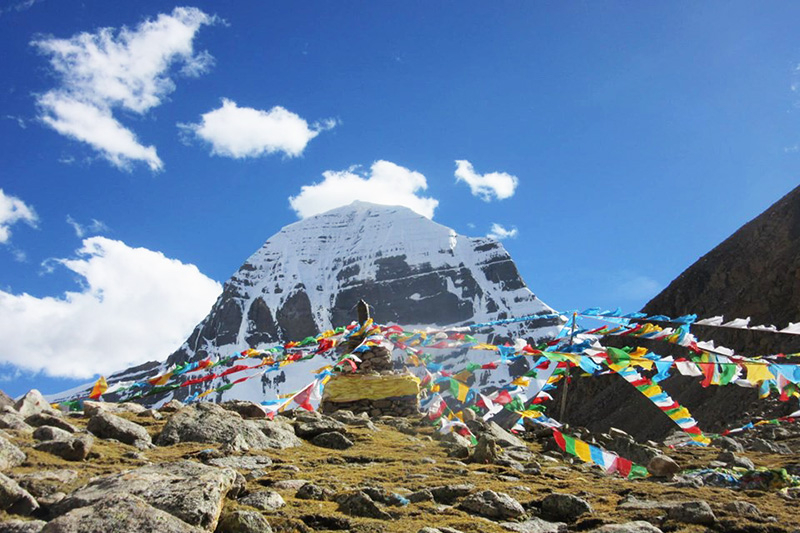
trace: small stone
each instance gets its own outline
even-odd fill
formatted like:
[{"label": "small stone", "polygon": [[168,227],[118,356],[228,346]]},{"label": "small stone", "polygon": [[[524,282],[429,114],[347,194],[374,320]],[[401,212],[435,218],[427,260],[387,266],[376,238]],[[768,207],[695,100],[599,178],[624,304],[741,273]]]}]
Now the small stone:
[{"label": "small stone", "polygon": [[165,416],[155,409],[150,408],[137,414],[138,417],[147,418],[147,417],[152,418],[155,420],[162,420]]},{"label": "small stone", "polygon": [[278,490],[292,490],[296,491],[309,482],[308,480],[298,479],[292,479],[288,480],[284,480],[275,482],[270,486]]},{"label": "small stone", "polygon": [[412,493],[407,496],[407,499],[412,503],[418,503],[428,501],[433,501],[434,497],[430,490],[426,489],[423,489]]},{"label": "small stone", "polygon": [[442,504],[450,505],[460,498],[467,496],[475,490],[475,486],[472,484],[459,484],[457,485],[448,485],[436,487],[430,489],[431,494],[436,502]]},{"label": "small stone", "polygon": [[732,438],[725,436],[724,436],[713,439],[712,444],[717,447],[736,453],[744,453],[744,448],[742,444]]},{"label": "small stone", "polygon": [[367,494],[362,491],[357,491],[350,493],[341,494],[336,497],[338,505],[338,510],[347,515],[387,520],[391,519],[391,515],[380,509],[377,505]]},{"label": "small stone", "polygon": [[320,417],[319,419],[307,421],[302,421],[295,424],[294,428],[296,436],[306,439],[312,439],[318,435],[329,432],[334,432],[346,433],[346,429],[344,424],[329,417]]},{"label": "small stone", "polygon": [[757,506],[749,502],[741,500],[735,500],[725,504],[723,508],[735,515],[740,516],[757,519],[762,517],[762,514]]},{"label": "small stone", "polygon": [[239,503],[253,507],[268,512],[274,512],[286,505],[286,504],[280,494],[274,491],[259,491],[261,492],[256,492],[239,499]]},{"label": "small stone", "polygon": [[334,495],[333,491],[327,488],[322,487],[312,483],[306,483],[299,489],[295,495],[297,499],[316,500],[323,501],[332,499]]},{"label": "small stone", "polygon": [[481,435],[475,448],[470,458],[470,462],[485,464],[492,464],[497,462],[498,456],[497,443],[491,436]]},{"label": "small stone", "polygon": [[558,521],[573,522],[578,518],[584,514],[592,513],[593,509],[588,502],[580,498],[570,494],[560,493],[553,493],[546,496],[542,501],[541,509],[544,517],[553,519]]},{"label": "small stone", "polygon": [[726,466],[739,467],[751,470],[755,468],[753,461],[746,457],[737,455],[731,451],[723,451],[718,455],[717,460],[725,464]]},{"label": "small stone", "polygon": [[705,525],[711,525],[716,522],[716,518],[711,508],[707,502],[699,500],[698,501],[684,502],[668,509],[667,514],[668,518],[675,521],[683,523]]},{"label": "small stone", "polygon": [[331,432],[322,433],[314,437],[311,441],[313,444],[321,447],[340,450],[348,449],[355,444],[343,434],[335,431],[329,431]]},{"label": "small stone", "polygon": [[494,519],[503,519],[516,518],[525,514],[525,510],[519,502],[505,493],[500,493],[489,490],[487,490],[470,495],[463,501],[459,507],[463,510]]},{"label": "small stone", "polygon": [[663,455],[658,455],[652,458],[647,465],[647,469],[650,474],[656,477],[671,479],[676,473],[680,472],[680,467],[674,460],[667,456]]}]

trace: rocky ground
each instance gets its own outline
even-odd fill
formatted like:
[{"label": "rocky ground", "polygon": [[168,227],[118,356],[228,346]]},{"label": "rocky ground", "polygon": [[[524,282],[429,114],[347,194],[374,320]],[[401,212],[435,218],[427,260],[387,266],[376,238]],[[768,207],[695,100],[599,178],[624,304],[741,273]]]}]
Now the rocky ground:
[{"label": "rocky ground", "polygon": [[713,447],[668,447],[658,443],[638,444],[620,430],[596,435],[579,428],[569,428],[570,434],[624,453],[635,461],[651,463],[651,469],[662,476],[633,481],[610,475],[559,452],[549,431],[535,426],[517,436],[478,421],[469,422],[478,439],[477,447],[453,433],[440,437],[421,417],[371,419],[341,411],[329,417],[300,410],[268,421],[259,406],[245,402],[183,406],[174,401],[155,412],[134,404],[86,403],[84,412],[63,414],[51,410],[38,393],[32,392],[15,404],[0,407],[0,532],[215,532],[225,533],[346,531],[359,532],[544,532],[577,531],[626,532],[691,531],[795,532],[800,488],[726,486],[720,470],[694,470],[726,467],[783,469],[799,475],[800,425],[766,426],[734,438],[716,440]]}]

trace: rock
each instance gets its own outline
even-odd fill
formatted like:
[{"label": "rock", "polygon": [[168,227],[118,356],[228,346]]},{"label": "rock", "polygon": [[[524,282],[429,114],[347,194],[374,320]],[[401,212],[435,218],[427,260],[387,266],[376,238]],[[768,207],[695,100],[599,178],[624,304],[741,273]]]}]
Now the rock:
[{"label": "rock", "polygon": [[15,401],[3,391],[1,389],[0,392],[0,408],[7,407],[11,407],[12,409],[15,404]]},{"label": "rock", "polygon": [[[229,443],[239,451],[247,451],[251,449],[264,449],[297,445],[301,442],[292,434],[291,436],[298,444],[294,444],[289,438],[283,439],[284,433],[277,431],[268,436],[256,422],[242,419],[239,414],[225,409],[213,403],[199,403],[188,406],[171,416],[156,440],[156,444],[163,446],[176,444],[180,442]],[[277,423],[264,420],[264,425]]]},{"label": "rock", "polygon": [[467,427],[478,437],[485,434],[492,437],[499,446],[506,447],[512,446],[519,447],[526,447],[525,442],[511,433],[507,431],[494,422],[486,422],[481,419],[478,419],[467,422]]},{"label": "rock", "polygon": [[612,524],[606,525],[590,530],[589,533],[662,533],[662,530],[645,521],[635,521],[621,524]]},{"label": "rock", "polygon": [[220,404],[223,408],[237,413],[246,419],[262,419],[267,417],[266,412],[263,407],[253,402],[240,400],[231,400]]},{"label": "rock", "polygon": [[612,427],[608,433],[608,440],[604,443],[604,447],[609,450],[638,464],[647,465],[655,457],[662,453],[656,448],[638,443],[629,435],[625,432]]},{"label": "rock", "polygon": [[584,514],[593,512],[591,505],[584,500],[574,495],[562,493],[553,493],[546,496],[542,501],[541,507],[542,513],[545,518],[550,518],[559,521],[572,522]]},{"label": "rock", "polygon": [[164,415],[158,411],[154,409],[150,408],[137,414],[138,417],[147,418],[147,417],[152,418],[155,420],[162,420],[164,417]]},{"label": "rock", "polygon": [[14,408],[23,419],[39,413],[45,412],[58,417],[57,411],[54,410],[38,390],[32,389],[16,402]]},{"label": "rock", "polygon": [[285,506],[286,504],[280,494],[274,491],[259,491],[248,495],[239,499],[239,503],[257,508],[257,509],[269,512],[273,512]]},{"label": "rock", "polygon": [[14,480],[0,473],[0,509],[12,514],[16,514],[26,516],[31,514],[39,508],[39,504],[31,494],[25,490]]},{"label": "rock", "polygon": [[132,413],[137,415],[142,413],[147,410],[147,408],[139,404],[132,402],[115,403],[111,402],[83,401],[83,406],[84,416],[91,418],[92,417],[101,412],[106,412],[115,414],[124,413]]},{"label": "rock", "polygon": [[27,456],[20,449],[5,438],[0,435],[0,471],[4,471],[11,468],[18,466],[24,462]]},{"label": "rock", "polygon": [[234,469],[213,467],[190,461],[183,460],[175,462],[149,465],[129,471],[93,479],[90,483],[70,494],[53,508],[54,515],[59,515],[80,507],[92,505],[104,499],[110,494],[125,493],[146,498],[148,504],[171,514],[192,525],[211,530],[215,527],[222,508],[224,498],[230,491],[242,489],[237,484],[238,474]]},{"label": "rock", "polygon": [[178,412],[186,406],[183,403],[176,399],[173,399],[161,406],[158,410],[163,413],[174,413]]},{"label": "rock", "polygon": [[331,432],[322,433],[314,437],[311,441],[314,445],[331,449],[343,450],[351,447],[355,444],[343,434],[335,431],[329,431]]},{"label": "rock", "polygon": [[25,419],[25,422],[29,425],[33,427],[49,426],[58,428],[69,433],[74,433],[78,431],[76,427],[64,420],[61,416],[57,416],[47,412],[41,412],[30,416]]},{"label": "rock", "polygon": [[118,494],[110,493],[94,501],[89,505],[74,509],[46,524],[41,533],[108,533],[112,532],[167,533],[200,533],[204,530],[188,524],[175,516],[148,504],[143,498],[126,493]]},{"label": "rock", "polygon": [[461,531],[453,528],[445,527],[434,528],[432,527],[425,527],[421,529],[416,533],[462,533]]},{"label": "rock", "polygon": [[516,518],[525,514],[525,510],[520,503],[505,493],[500,493],[489,490],[484,491],[470,495],[459,506],[460,509],[493,519],[503,519]]},{"label": "rock", "polygon": [[64,469],[58,470],[49,470],[32,472],[15,475],[15,479],[19,485],[37,499],[42,504],[41,499],[49,496],[61,491],[63,486],[72,483],[78,478],[78,472],[74,470]]},{"label": "rock", "polygon": [[746,445],[747,449],[766,453],[781,454],[791,455],[793,452],[786,444],[778,443],[759,438],[754,438],[747,441]]},{"label": "rock", "polygon": [[479,437],[478,442],[470,458],[470,462],[485,464],[492,464],[497,462],[498,456],[496,441],[490,436],[484,434]]},{"label": "rock", "polygon": [[656,477],[665,478],[672,478],[676,473],[680,472],[680,467],[674,460],[667,456],[663,455],[658,455],[652,458],[647,465],[647,469],[650,474]]},{"label": "rock", "polygon": [[292,425],[279,419],[274,420],[262,419],[255,419],[250,422],[257,426],[267,438],[269,444],[269,448],[278,449],[283,449],[302,445],[302,441],[296,436]]},{"label": "rock", "polygon": [[92,448],[94,441],[91,435],[85,434],[66,438],[62,440],[57,440],[43,441],[33,446],[37,450],[47,452],[69,461],[82,461],[86,459]]},{"label": "rock", "polygon": [[26,423],[22,417],[11,408],[6,407],[4,408],[9,410],[0,413],[0,429],[10,429],[28,433],[30,433],[33,429],[30,425]]},{"label": "rock", "polygon": [[749,502],[741,500],[733,500],[735,501],[728,502],[724,504],[723,509],[735,515],[749,518],[758,519],[762,517],[762,514],[757,506]]},{"label": "rock", "polygon": [[408,495],[407,498],[411,503],[418,503],[428,501],[433,501],[434,497],[430,490],[426,489],[422,489]]},{"label": "rock", "polygon": [[502,522],[500,525],[506,529],[518,533],[567,533],[567,524],[560,522],[548,522],[537,517],[533,517],[521,522]]},{"label": "rock", "polygon": [[42,529],[46,524],[46,522],[39,520],[24,521],[20,520],[9,520],[0,522],[0,533],[40,533]]},{"label": "rock", "polygon": [[739,442],[732,438],[725,436],[721,436],[713,439],[712,444],[717,447],[736,453],[744,453],[744,447]]},{"label": "rock", "polygon": [[739,467],[751,470],[755,468],[753,461],[746,457],[737,455],[730,451],[723,451],[718,455],[717,460],[723,462],[726,466],[733,467]]},{"label": "rock", "polygon": [[380,509],[377,505],[367,494],[362,491],[356,491],[354,492],[341,494],[336,497],[338,505],[338,511],[353,516],[372,518],[386,520],[390,520],[392,516]]},{"label": "rock", "polygon": [[475,486],[472,484],[460,484],[456,485],[450,485],[440,486],[429,489],[434,499],[437,503],[450,505],[460,498],[467,496],[475,490]]},{"label": "rock", "polygon": [[87,425],[87,430],[98,437],[106,439],[115,439],[126,444],[132,445],[142,448],[148,447],[152,444],[151,437],[142,426],[113,414],[101,412],[91,417]]},{"label": "rock", "polygon": [[270,466],[274,463],[271,458],[263,455],[258,455],[256,456],[234,456],[215,458],[206,461],[208,464],[219,467],[227,467],[239,470],[255,470]]},{"label": "rock", "polygon": [[366,415],[366,413],[361,413],[365,416],[356,416],[350,411],[346,410],[334,411],[330,416],[334,419],[347,425],[366,428],[372,430],[377,430],[377,428]]},{"label": "rock", "polygon": [[306,483],[299,489],[295,495],[296,498],[300,499],[324,501],[332,499],[334,495],[333,491],[327,488],[322,487],[312,483]]},{"label": "rock", "polygon": [[351,522],[349,519],[339,516],[331,516],[316,514],[312,514],[308,515],[304,515],[300,517],[303,523],[314,530],[324,530],[328,531],[333,530],[344,530],[348,532],[353,531]]},{"label": "rock", "polygon": [[303,422],[297,422],[294,427],[296,436],[306,439],[312,439],[317,436],[324,433],[333,432],[346,433],[346,429],[344,424],[327,416],[319,419]]},{"label": "rock", "polygon": [[72,437],[72,433],[71,433],[59,428],[45,425],[36,428],[33,433],[33,438],[38,441],[57,440],[64,440]]},{"label": "rock", "polygon": [[384,505],[397,506],[407,505],[409,502],[407,499],[385,489],[380,487],[362,487],[361,490],[367,494],[373,501],[384,504]]},{"label": "rock", "polygon": [[260,513],[252,511],[237,510],[232,512],[226,513],[221,517],[214,533],[272,533],[273,531],[266,519]]},{"label": "rock", "polygon": [[711,508],[707,502],[699,500],[697,501],[684,502],[667,509],[667,517],[672,520],[683,523],[705,525],[711,525],[716,522],[716,518]]},{"label": "rock", "polygon": [[291,479],[287,480],[283,480],[275,482],[270,486],[278,490],[292,490],[296,491],[309,482],[308,480],[300,479]]}]

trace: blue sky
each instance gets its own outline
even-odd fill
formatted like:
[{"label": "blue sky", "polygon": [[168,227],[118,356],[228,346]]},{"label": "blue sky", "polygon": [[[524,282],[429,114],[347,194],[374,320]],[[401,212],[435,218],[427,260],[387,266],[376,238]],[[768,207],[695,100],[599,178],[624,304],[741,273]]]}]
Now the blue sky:
[{"label": "blue sky", "polygon": [[0,388],[16,395],[35,385],[48,393],[138,360],[163,359],[206,313],[222,284],[265,240],[283,226],[346,198],[401,201],[466,235],[500,235],[532,290],[556,309],[601,306],[637,310],[684,269],[795,186],[800,163],[800,35],[796,30],[800,4],[729,2],[618,3],[614,2],[195,2],[183,5],[151,1],[7,0],[0,14],[0,190]]}]

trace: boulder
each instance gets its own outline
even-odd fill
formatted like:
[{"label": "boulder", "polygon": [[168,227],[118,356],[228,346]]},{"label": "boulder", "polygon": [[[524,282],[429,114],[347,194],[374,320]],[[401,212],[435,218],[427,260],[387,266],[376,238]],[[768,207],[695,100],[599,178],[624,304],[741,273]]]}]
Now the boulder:
[{"label": "boulder", "polygon": [[171,514],[192,525],[211,530],[215,528],[226,495],[233,490],[242,490],[237,484],[238,474],[234,469],[213,467],[190,461],[182,461],[149,465],[125,472],[96,478],[85,486],[73,492],[55,506],[52,511],[54,515],[59,515],[77,508],[93,505],[106,498],[109,494],[124,493],[145,498],[150,505]]},{"label": "boulder", "polygon": [[65,485],[72,483],[78,478],[78,472],[74,470],[64,469],[57,470],[48,470],[24,473],[15,475],[14,478],[21,487],[26,490],[39,501],[61,491]]},{"label": "boulder", "polygon": [[458,499],[466,496],[475,491],[475,486],[471,484],[460,484],[456,485],[450,485],[440,486],[429,489],[434,499],[437,503],[450,505]]},{"label": "boulder", "polygon": [[0,522],[0,533],[40,533],[42,529],[46,524],[46,522],[39,520],[32,520],[28,521],[18,520],[8,520],[6,521]]},{"label": "boulder", "polygon": [[671,520],[678,522],[690,524],[708,525],[712,525],[716,522],[716,518],[711,508],[707,502],[700,500],[696,501],[684,502],[667,509],[667,517]]},{"label": "boulder", "polygon": [[266,412],[263,407],[253,402],[240,400],[232,400],[219,404],[224,408],[231,411],[236,412],[244,418],[247,419],[262,419],[267,417]]},{"label": "boulder", "polygon": [[38,390],[32,389],[16,402],[14,407],[15,409],[23,419],[39,413],[45,412],[58,417],[58,412],[54,410],[51,406]]},{"label": "boulder", "polygon": [[493,464],[497,462],[498,457],[498,453],[496,441],[490,436],[484,434],[479,437],[478,442],[470,457],[470,462],[485,464]]},{"label": "boulder", "polygon": [[327,488],[325,488],[309,482],[300,487],[295,495],[296,498],[300,499],[324,501],[332,499],[334,495],[333,491]]},{"label": "boulder", "polygon": [[18,466],[24,462],[27,456],[19,448],[0,435],[0,471],[4,471],[11,468]]},{"label": "boulder", "polygon": [[418,503],[428,501],[433,501],[434,499],[433,495],[431,491],[427,489],[422,489],[408,495],[407,498],[411,503]]},{"label": "boulder", "polygon": [[330,431],[316,435],[311,441],[314,445],[331,449],[343,450],[351,447],[355,444],[343,434],[336,431]]},{"label": "boulder", "polygon": [[8,406],[13,408],[14,404],[15,406],[15,401],[3,391],[1,389],[0,392],[0,408]]},{"label": "boulder", "polygon": [[162,420],[165,416],[155,409],[150,408],[137,414],[137,417],[148,418],[152,418],[155,420]]},{"label": "boulder", "polygon": [[91,417],[87,425],[87,430],[96,436],[105,439],[115,439],[126,444],[133,445],[140,448],[145,448],[152,444],[151,438],[145,428],[135,423],[110,413],[105,412],[101,412]]},{"label": "boulder", "polygon": [[493,438],[497,444],[503,447],[526,447],[526,443],[494,422],[487,422],[480,419],[476,419],[467,422],[467,426],[477,438],[481,435],[487,435]]},{"label": "boulder", "polygon": [[203,533],[204,530],[189,524],[164,510],[149,505],[143,498],[125,493],[116,494],[110,493],[94,501],[89,505],[74,509],[51,521],[42,529],[41,533],[107,533],[111,532],[168,533]]},{"label": "boulder", "polygon": [[233,450],[244,451],[255,449],[283,448],[300,445],[299,439],[283,424],[267,420],[244,420],[239,414],[225,409],[213,403],[199,403],[188,406],[171,416],[156,440],[156,444],[164,446],[176,444],[180,442],[192,442],[232,444]]},{"label": "boulder", "polygon": [[33,446],[37,450],[47,452],[69,461],[82,461],[86,459],[92,448],[94,440],[90,434],[84,434],[79,436],[64,438],[66,439],[43,441]]},{"label": "boulder", "polygon": [[758,519],[762,518],[762,514],[759,508],[755,505],[749,502],[741,500],[735,500],[724,504],[723,509],[737,516],[743,516],[749,518]]},{"label": "boulder", "polygon": [[662,530],[645,521],[635,521],[619,524],[612,524],[606,525],[590,530],[589,533],[662,533]]},{"label": "boulder", "polygon": [[72,437],[72,433],[71,433],[59,428],[45,425],[36,428],[33,433],[34,440],[41,441],[70,439]]},{"label": "boulder", "polygon": [[0,509],[12,514],[16,514],[26,516],[31,514],[39,508],[39,504],[33,496],[19,485],[16,481],[0,473]]},{"label": "boulder", "polygon": [[717,460],[722,462],[731,467],[739,467],[751,470],[755,469],[755,466],[752,460],[744,456],[740,456],[731,451],[723,451],[718,455]]},{"label": "boulder", "polygon": [[257,455],[255,456],[233,456],[213,458],[207,461],[208,464],[218,467],[227,467],[239,470],[243,470],[247,471],[259,469],[270,466],[274,463],[271,458],[263,455]]},{"label": "boulder", "polygon": [[582,515],[594,512],[591,505],[584,500],[574,495],[562,493],[553,493],[548,495],[542,500],[541,507],[542,513],[544,517],[560,521],[568,522],[573,522]]},{"label": "boulder", "polygon": [[730,437],[724,436],[713,438],[712,445],[735,453],[743,453],[744,449],[743,445],[736,440]]},{"label": "boulder", "polygon": [[459,506],[460,509],[492,519],[503,519],[516,518],[525,514],[525,510],[520,503],[505,493],[500,493],[489,490],[484,491],[470,495]]},{"label": "boulder", "polygon": [[516,522],[502,522],[500,525],[505,529],[517,533],[566,533],[568,530],[566,524],[561,522],[549,522],[537,517],[533,517],[524,521]]},{"label": "boulder", "polygon": [[101,412],[106,412],[115,414],[124,413],[130,413],[138,415],[148,409],[143,406],[133,402],[114,403],[110,402],[84,401],[83,404],[83,408],[84,416],[88,417],[92,417]]},{"label": "boulder", "polygon": [[274,512],[286,505],[286,504],[280,494],[274,491],[260,491],[258,492],[252,493],[238,500],[241,504],[253,507],[263,511]]},{"label": "boulder", "polygon": [[271,486],[278,490],[292,490],[297,491],[304,485],[308,483],[308,480],[300,479],[288,479],[274,482]]},{"label": "boulder", "polygon": [[57,416],[48,412],[41,412],[30,416],[25,419],[25,422],[29,425],[33,427],[49,426],[58,428],[69,433],[74,433],[78,431],[76,427],[64,420],[61,416]]},{"label": "boulder", "polygon": [[266,519],[260,513],[252,511],[237,510],[232,512],[224,513],[220,519],[216,529],[214,533],[272,533],[273,531]]},{"label": "boulder", "polygon": [[680,467],[674,460],[667,456],[663,455],[658,455],[652,458],[647,465],[648,472],[655,477],[666,478],[672,478],[676,473],[680,472]]},{"label": "boulder", "polygon": [[183,409],[185,406],[183,403],[176,399],[173,399],[161,406],[158,410],[163,413],[175,413]]},{"label": "boulder", "polygon": [[296,422],[294,427],[296,436],[309,440],[323,433],[333,432],[346,433],[346,428],[344,424],[330,417],[325,416],[315,420],[304,421]]},{"label": "boulder", "polygon": [[12,408],[8,407],[4,407],[4,411],[0,412],[0,429],[6,429],[15,430],[26,433],[30,433],[34,429]]},{"label": "boulder", "polygon": [[387,520],[391,520],[391,515],[380,509],[376,503],[363,491],[357,491],[338,495],[335,500],[338,504],[338,511],[348,515],[354,516]]}]

